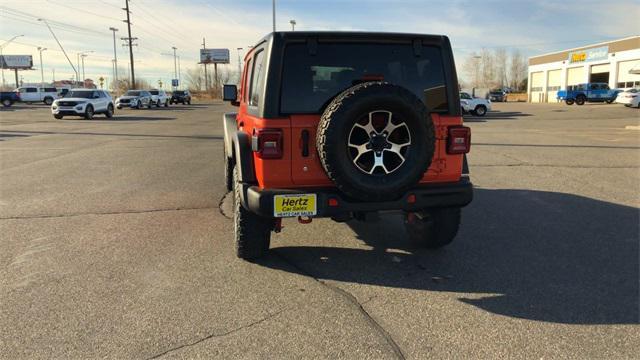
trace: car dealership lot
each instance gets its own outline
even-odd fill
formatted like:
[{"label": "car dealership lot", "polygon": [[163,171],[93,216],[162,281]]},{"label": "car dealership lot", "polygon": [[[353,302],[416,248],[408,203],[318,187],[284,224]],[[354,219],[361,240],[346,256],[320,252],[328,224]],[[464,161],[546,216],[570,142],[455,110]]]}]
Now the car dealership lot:
[{"label": "car dealership lot", "polygon": [[228,200],[223,183],[222,130],[221,113],[232,108],[217,102],[143,110],[121,110],[110,121],[101,116],[89,121],[78,118],[53,119],[47,107],[21,105],[0,111],[0,352],[0,358],[51,358],[108,357],[113,358],[190,357],[322,357],[329,358],[522,357],[631,358],[640,345],[639,317],[638,208],[640,204],[640,132],[624,128],[640,124],[638,110],[617,105],[497,104],[484,118],[465,117],[474,134],[469,162],[476,189],[474,202],[464,210],[461,231],[453,245],[437,253],[410,248],[399,217],[341,224],[322,219],[305,226],[287,219],[283,233],[273,236],[270,258],[252,265],[234,258]]}]

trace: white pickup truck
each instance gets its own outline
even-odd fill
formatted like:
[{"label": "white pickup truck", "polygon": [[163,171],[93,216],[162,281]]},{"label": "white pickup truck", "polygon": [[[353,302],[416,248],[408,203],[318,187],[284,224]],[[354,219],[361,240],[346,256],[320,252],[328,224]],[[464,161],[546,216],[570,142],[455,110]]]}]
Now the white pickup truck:
[{"label": "white pickup truck", "polygon": [[491,101],[487,99],[479,98],[471,96],[469,93],[464,92],[460,92],[460,101],[463,112],[471,113],[472,115],[479,116],[484,116],[487,112],[491,110]]},{"label": "white pickup truck", "polygon": [[41,88],[24,86],[26,87],[21,87],[15,90],[18,94],[19,92],[20,101],[28,103],[43,102],[47,105],[51,105],[55,99],[59,99],[58,90],[54,87],[49,87]]}]

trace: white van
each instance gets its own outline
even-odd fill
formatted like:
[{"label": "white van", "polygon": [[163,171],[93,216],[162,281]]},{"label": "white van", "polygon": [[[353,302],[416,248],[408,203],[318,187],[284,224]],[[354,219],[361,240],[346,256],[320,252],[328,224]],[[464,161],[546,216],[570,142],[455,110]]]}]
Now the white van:
[{"label": "white van", "polygon": [[48,105],[52,104],[54,100],[58,98],[58,90],[54,87],[47,87],[43,88],[33,87],[21,87],[15,90],[15,91],[19,93],[20,98],[22,102],[30,103],[37,102],[43,102]]}]

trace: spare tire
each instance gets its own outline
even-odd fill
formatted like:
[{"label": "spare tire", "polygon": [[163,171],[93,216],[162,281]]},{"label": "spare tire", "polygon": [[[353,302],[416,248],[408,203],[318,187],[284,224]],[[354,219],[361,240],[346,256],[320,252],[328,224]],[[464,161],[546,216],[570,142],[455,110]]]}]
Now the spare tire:
[{"label": "spare tire", "polygon": [[433,123],[423,102],[410,91],[402,87],[384,82],[366,82],[354,86],[344,91],[331,101],[322,115],[318,128],[316,143],[321,163],[330,180],[345,194],[356,199],[372,201],[384,201],[398,199],[409,189],[416,185],[430,165],[435,149],[435,133]]}]

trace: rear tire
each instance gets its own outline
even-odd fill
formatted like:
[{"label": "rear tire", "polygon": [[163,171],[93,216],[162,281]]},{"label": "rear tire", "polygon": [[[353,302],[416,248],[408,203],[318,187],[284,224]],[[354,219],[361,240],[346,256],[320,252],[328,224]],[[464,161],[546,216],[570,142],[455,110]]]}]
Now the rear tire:
[{"label": "rear tire", "polygon": [[572,105],[574,104],[574,100],[572,99],[566,99],[565,102],[567,105]]},{"label": "rear tire", "polygon": [[44,103],[47,105],[51,105],[53,102],[53,98],[49,97],[47,97],[44,99]]},{"label": "rear tire", "polygon": [[606,103],[609,104],[613,103],[614,100],[606,100]]},{"label": "rear tire", "polygon": [[580,95],[576,97],[575,102],[578,105],[584,105],[585,101],[586,103],[586,97],[584,95]]},{"label": "rear tire", "polygon": [[224,154],[224,180],[227,191],[233,191],[234,181],[233,177],[234,167],[233,161],[227,155],[225,150]]},{"label": "rear tire", "polygon": [[405,220],[405,226],[411,242],[417,247],[432,249],[440,248],[449,244],[453,241],[458,231],[461,218],[461,208],[441,208],[417,214],[415,219],[411,222]]},{"label": "rear tire", "polygon": [[486,106],[482,105],[478,105],[474,110],[474,115],[481,117],[486,115],[487,110]]},{"label": "rear tire", "polygon": [[13,102],[10,99],[6,99],[2,101],[2,103],[3,107],[8,107],[12,106]]},{"label": "rear tire", "polygon": [[234,229],[234,235],[237,257],[246,260],[253,260],[266,256],[270,245],[270,236],[274,220],[262,217],[245,209],[241,203],[240,193],[242,189],[239,182],[238,169],[234,167],[233,177],[234,185],[234,213],[233,217]]},{"label": "rear tire", "polygon": [[165,100],[164,105],[164,107],[168,107],[169,105],[169,104],[168,100]]},{"label": "rear tire", "polygon": [[62,119],[63,117],[63,115],[56,114],[55,116],[54,114],[54,118],[57,119]]}]

